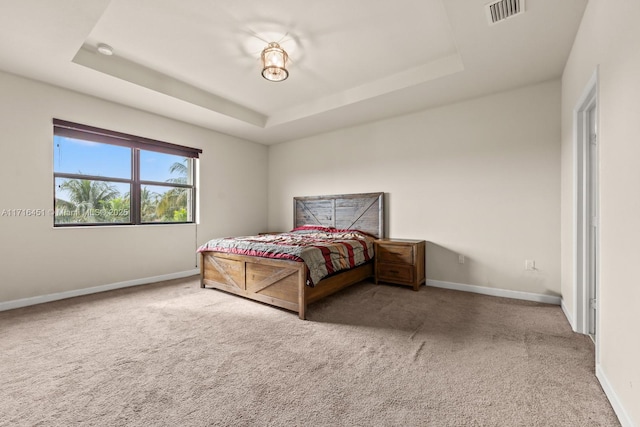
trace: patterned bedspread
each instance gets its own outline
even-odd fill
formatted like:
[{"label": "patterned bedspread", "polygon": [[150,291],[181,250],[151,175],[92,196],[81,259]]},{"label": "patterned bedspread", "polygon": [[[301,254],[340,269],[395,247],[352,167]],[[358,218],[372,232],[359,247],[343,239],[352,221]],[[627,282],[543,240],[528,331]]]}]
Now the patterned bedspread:
[{"label": "patterned bedspread", "polygon": [[373,245],[374,237],[356,230],[342,230],[328,227],[310,226],[303,226],[295,229],[290,232],[273,235],[265,235],[214,239],[201,246],[197,252],[212,251],[271,258],[292,260],[305,262],[309,270],[310,276],[307,284],[313,286],[323,278],[333,273],[355,267],[365,263],[373,258]]}]

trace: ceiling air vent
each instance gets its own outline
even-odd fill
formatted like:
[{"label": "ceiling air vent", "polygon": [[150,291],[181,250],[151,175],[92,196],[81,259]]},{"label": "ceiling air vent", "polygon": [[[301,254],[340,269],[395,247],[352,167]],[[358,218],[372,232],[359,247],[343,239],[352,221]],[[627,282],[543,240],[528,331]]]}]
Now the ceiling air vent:
[{"label": "ceiling air vent", "polygon": [[499,1],[494,1],[486,5],[486,11],[489,24],[492,25],[524,12],[525,8],[525,0],[497,0]]}]

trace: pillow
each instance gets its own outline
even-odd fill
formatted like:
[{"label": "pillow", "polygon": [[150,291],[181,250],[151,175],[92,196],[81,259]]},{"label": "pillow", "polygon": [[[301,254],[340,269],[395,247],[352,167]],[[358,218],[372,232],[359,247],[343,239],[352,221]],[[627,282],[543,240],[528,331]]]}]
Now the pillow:
[{"label": "pillow", "polygon": [[302,225],[291,230],[291,232],[300,231],[315,231],[332,232],[336,231],[336,227],[331,227],[319,225]]}]

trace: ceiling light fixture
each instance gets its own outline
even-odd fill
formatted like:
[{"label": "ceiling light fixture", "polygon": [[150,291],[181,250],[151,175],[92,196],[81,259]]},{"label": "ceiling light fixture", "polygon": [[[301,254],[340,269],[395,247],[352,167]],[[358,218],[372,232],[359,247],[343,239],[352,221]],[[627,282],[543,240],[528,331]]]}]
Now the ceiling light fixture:
[{"label": "ceiling light fixture", "polygon": [[288,54],[280,47],[278,43],[273,42],[268,44],[266,48],[261,52],[261,57],[263,65],[262,76],[269,81],[278,82],[287,79],[289,74],[286,68],[286,64],[288,59]]},{"label": "ceiling light fixture", "polygon": [[107,44],[101,43],[99,45],[98,43],[97,50],[98,52],[104,55],[109,56],[113,55],[113,48]]}]

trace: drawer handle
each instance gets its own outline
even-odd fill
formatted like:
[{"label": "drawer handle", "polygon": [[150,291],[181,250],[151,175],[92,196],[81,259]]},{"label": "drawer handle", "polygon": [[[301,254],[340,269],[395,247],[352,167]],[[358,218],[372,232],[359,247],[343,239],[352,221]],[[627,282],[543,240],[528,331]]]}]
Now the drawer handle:
[{"label": "drawer handle", "polygon": [[399,271],[397,270],[389,270],[390,273],[399,274]]}]

